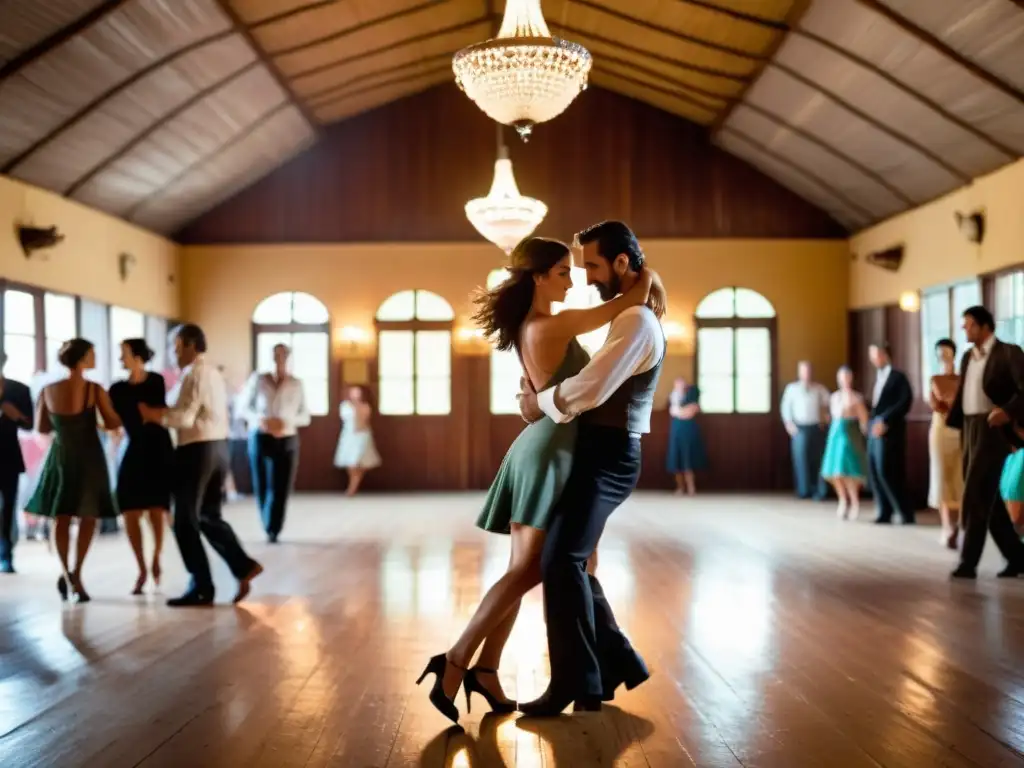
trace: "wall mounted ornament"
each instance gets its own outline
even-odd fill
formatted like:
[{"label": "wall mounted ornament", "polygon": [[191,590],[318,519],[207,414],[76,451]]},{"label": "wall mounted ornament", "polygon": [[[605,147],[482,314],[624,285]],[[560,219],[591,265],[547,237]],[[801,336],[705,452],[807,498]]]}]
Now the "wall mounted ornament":
[{"label": "wall mounted ornament", "polygon": [[60,234],[57,227],[43,228],[18,225],[17,229],[19,242],[26,258],[30,258],[38,251],[54,247],[65,239],[64,235]]}]

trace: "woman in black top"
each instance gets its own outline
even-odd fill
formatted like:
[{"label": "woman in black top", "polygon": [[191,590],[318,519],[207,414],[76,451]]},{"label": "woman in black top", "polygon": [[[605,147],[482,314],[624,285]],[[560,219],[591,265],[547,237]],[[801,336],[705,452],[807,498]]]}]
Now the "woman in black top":
[{"label": "woman in black top", "polygon": [[164,532],[164,517],[170,508],[173,447],[168,430],[159,424],[143,423],[139,409],[140,402],[159,409],[166,406],[165,382],[162,375],[145,370],[145,364],[154,356],[143,338],[125,339],[121,345],[121,360],[129,375],[127,380],[117,382],[110,389],[110,396],[115,409],[122,420],[127,439],[121,450],[121,457],[117,475],[117,501],[124,518],[126,531],[139,568],[139,575],[132,594],[142,594],[147,576],[140,521],[146,511],[154,534],[154,550],[150,572],[155,584],[159,584],[161,573],[160,559]]}]

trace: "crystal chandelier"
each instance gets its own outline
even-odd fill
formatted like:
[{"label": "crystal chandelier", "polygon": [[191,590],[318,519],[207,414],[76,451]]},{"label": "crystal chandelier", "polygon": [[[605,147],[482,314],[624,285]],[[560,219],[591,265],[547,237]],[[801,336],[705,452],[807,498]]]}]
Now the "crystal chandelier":
[{"label": "crystal chandelier", "polygon": [[549,121],[563,112],[586,86],[592,60],[590,53],[581,45],[552,37],[543,16],[540,0],[507,0],[503,22],[496,38],[462,49],[453,57],[453,69],[457,84],[482,111],[498,123],[514,126],[523,140],[527,140],[535,124]]},{"label": "crystal chandelier", "polygon": [[541,201],[521,195],[517,187],[507,149],[501,141],[499,128],[499,152],[495,167],[493,181],[487,197],[474,199],[466,203],[465,212],[470,222],[483,237],[508,253],[523,239],[530,235],[546,216],[547,206]]}]

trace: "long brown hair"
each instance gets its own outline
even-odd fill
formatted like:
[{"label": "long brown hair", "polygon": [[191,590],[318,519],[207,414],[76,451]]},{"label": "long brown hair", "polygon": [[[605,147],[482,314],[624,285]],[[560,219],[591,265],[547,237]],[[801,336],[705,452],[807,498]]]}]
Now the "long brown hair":
[{"label": "long brown hair", "polygon": [[521,241],[510,254],[508,267],[509,277],[493,289],[478,291],[474,298],[474,304],[478,307],[472,318],[484,332],[486,338],[494,342],[499,350],[508,350],[517,346],[522,325],[529,313],[533,303],[535,287],[534,276],[547,273],[571,251],[565,243],[552,239],[537,237],[530,237]]}]

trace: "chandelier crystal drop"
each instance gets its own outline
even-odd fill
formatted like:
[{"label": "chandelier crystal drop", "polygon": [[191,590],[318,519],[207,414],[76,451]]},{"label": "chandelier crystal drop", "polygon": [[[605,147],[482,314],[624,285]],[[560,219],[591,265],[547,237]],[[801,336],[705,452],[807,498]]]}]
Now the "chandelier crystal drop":
[{"label": "chandelier crystal drop", "polygon": [[492,119],[502,124],[514,126],[523,140],[527,140],[535,124],[546,122],[561,114],[586,87],[592,63],[591,53],[581,45],[552,37],[543,16],[540,0],[507,0],[502,24],[496,38],[461,49],[453,58],[453,69],[458,86]]},{"label": "chandelier crystal drop", "polygon": [[508,253],[522,240],[530,235],[546,216],[547,206],[541,201],[521,195],[516,184],[511,163],[506,148],[501,147],[496,161],[493,181],[487,197],[474,199],[465,204],[465,212],[470,222],[483,237]]}]

